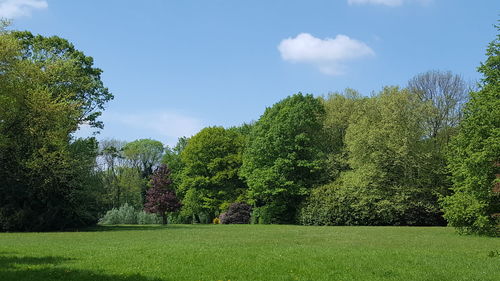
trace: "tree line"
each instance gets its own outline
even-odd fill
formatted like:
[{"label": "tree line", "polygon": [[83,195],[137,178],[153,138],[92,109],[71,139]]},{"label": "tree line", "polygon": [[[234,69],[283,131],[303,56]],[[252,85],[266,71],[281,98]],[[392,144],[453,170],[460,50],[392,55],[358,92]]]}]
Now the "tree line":
[{"label": "tree line", "polygon": [[[450,72],[432,71],[416,75],[404,87],[388,86],[370,96],[364,96],[352,89],[319,97],[300,93],[289,96],[267,108],[258,120],[231,128],[215,126],[205,128],[193,136],[180,138],[174,147],[169,147],[156,140],[142,139],[131,142],[74,137],[74,133],[83,123],[95,128],[102,128],[99,116],[113,96],[100,80],[101,70],[93,66],[93,60],[62,38],[33,35],[29,32],[8,31],[3,23],[0,33],[0,228],[4,231],[37,231],[73,228],[94,224],[108,210],[125,205],[158,214],[166,221],[177,223],[210,223],[214,220],[242,222],[241,217],[249,218],[252,223],[270,223],[316,225],[451,225],[463,232],[497,235],[500,216],[499,168],[500,158],[500,34],[487,48],[487,60],[478,68],[484,77],[477,86]],[[227,214],[240,209],[245,215]]]}]

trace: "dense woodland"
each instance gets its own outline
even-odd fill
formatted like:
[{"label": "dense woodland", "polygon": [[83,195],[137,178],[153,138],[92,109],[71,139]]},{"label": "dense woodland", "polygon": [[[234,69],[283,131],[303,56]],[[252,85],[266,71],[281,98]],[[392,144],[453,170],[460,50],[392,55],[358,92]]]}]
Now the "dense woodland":
[{"label": "dense woodland", "polygon": [[77,49],[65,39],[9,30],[4,22],[0,31],[0,231],[41,231],[79,228],[100,222],[129,223],[240,223],[330,225],[450,225],[465,233],[498,235],[500,219],[500,184],[495,175],[500,173],[500,32],[486,50],[487,60],[477,68],[484,78],[475,85],[448,71],[429,71],[409,78],[407,85],[388,86],[368,97],[350,89],[321,96],[298,93],[285,98],[265,110],[259,119],[236,127],[206,127],[193,136],[180,138],[173,148],[156,140],[144,139],[128,142],[113,139],[97,141],[95,137],[75,138],[74,133],[84,124],[98,129],[102,127],[99,116],[113,96],[103,84],[100,77],[102,71],[94,66],[93,59]]}]

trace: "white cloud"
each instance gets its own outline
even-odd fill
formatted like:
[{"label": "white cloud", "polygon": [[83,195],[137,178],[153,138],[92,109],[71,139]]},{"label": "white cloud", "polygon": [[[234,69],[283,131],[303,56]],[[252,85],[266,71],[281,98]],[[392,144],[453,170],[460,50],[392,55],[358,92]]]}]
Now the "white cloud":
[{"label": "white cloud", "polygon": [[383,5],[387,6],[392,7],[400,6],[406,3],[415,2],[424,5],[428,4],[433,0],[348,0],[348,4],[353,5],[361,5],[365,4],[378,5]]},{"label": "white cloud", "polygon": [[338,35],[334,38],[327,38],[323,39],[317,38],[307,33],[301,33],[294,38],[290,38],[282,40],[278,47],[282,58],[286,61],[311,64],[319,68],[320,71],[329,75],[338,75],[343,73],[343,62],[349,60],[358,59],[364,57],[375,56],[374,52],[369,46],[362,42],[351,38],[345,35]]},{"label": "white cloud", "polygon": [[105,129],[112,129],[112,127],[124,127],[129,131],[142,131],[146,130],[151,132],[151,135],[156,135],[165,137],[168,145],[174,145],[179,137],[185,136],[189,137],[195,134],[204,127],[202,121],[196,118],[170,111],[162,111],[164,112],[126,113],[115,113],[107,112],[102,118],[105,124]]},{"label": "white cloud", "polygon": [[48,4],[46,0],[0,0],[0,18],[6,18],[11,19],[20,17],[25,16],[30,16],[32,10],[37,9],[44,9],[48,7]]}]

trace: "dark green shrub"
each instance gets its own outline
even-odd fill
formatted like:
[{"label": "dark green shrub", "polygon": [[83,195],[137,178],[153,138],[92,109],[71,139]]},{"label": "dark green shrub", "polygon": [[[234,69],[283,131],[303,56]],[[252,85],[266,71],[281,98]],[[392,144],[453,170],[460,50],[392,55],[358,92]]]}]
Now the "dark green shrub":
[{"label": "dark green shrub", "polygon": [[313,190],[309,197],[303,204],[298,216],[298,223],[305,225],[443,225],[444,221],[437,207],[431,204],[426,204],[415,200],[411,200],[411,189],[404,187],[384,193],[374,189],[356,187],[334,183],[332,184],[319,187]]},{"label": "dark green shrub", "polygon": [[293,223],[294,220],[286,221],[281,218],[288,217],[293,220],[294,216],[293,214],[294,210],[289,210],[286,205],[282,205],[274,203],[259,207],[254,208],[251,217],[251,224],[276,224],[289,223]]}]

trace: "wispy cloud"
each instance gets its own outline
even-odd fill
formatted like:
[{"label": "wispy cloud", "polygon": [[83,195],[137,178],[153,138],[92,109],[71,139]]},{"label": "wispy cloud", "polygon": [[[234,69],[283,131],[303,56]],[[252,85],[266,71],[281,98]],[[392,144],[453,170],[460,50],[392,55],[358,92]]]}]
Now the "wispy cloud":
[{"label": "wispy cloud", "polygon": [[378,5],[382,5],[392,7],[400,6],[407,3],[417,3],[425,5],[430,3],[433,0],[347,0],[348,4],[353,5],[361,5],[365,4]]},{"label": "wispy cloud", "polygon": [[290,62],[311,64],[315,66],[322,72],[329,75],[338,75],[343,73],[344,61],[352,60],[376,55],[375,53],[369,46],[362,42],[351,38],[345,35],[338,35],[334,38],[327,38],[323,39],[317,38],[308,33],[301,33],[294,38],[290,38],[282,40],[278,47],[281,54],[282,59]]},{"label": "wispy cloud", "polygon": [[0,18],[12,19],[25,16],[30,16],[32,11],[36,9],[47,9],[48,5],[47,1],[43,0],[0,0]]},{"label": "wispy cloud", "polygon": [[151,135],[156,135],[165,137],[169,145],[175,144],[178,138],[184,136],[191,136],[195,134],[204,127],[202,121],[194,117],[188,116],[172,111],[163,111],[159,112],[147,112],[125,113],[108,112],[103,116],[103,120],[105,123],[105,130],[114,127],[123,127],[130,131],[142,131],[147,130],[151,132]]}]

